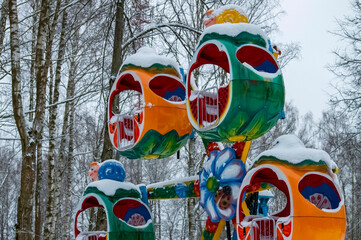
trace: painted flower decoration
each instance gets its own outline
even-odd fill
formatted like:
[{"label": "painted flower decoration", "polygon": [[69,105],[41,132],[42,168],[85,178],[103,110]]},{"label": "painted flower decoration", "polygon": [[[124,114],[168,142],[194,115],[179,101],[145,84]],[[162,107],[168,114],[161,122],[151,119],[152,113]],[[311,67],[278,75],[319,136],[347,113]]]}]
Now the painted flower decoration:
[{"label": "painted flower decoration", "polygon": [[228,147],[221,151],[212,151],[204,165],[202,170],[199,175],[200,183],[200,205],[204,208],[212,222],[217,222],[221,219],[228,221],[233,219],[236,213],[237,200],[242,181],[246,173],[245,165],[241,160],[236,158],[236,154],[234,149]]}]

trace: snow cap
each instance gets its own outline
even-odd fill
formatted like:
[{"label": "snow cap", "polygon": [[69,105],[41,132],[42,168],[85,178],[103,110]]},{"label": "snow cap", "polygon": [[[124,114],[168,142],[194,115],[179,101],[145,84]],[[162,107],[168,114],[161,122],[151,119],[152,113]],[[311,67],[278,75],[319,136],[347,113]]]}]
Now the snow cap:
[{"label": "snow cap", "polygon": [[251,168],[256,164],[260,162],[266,158],[272,158],[272,160],[280,161],[289,164],[297,166],[304,165],[324,165],[326,164],[329,170],[333,171],[337,169],[337,165],[336,164],[325,151],[317,149],[306,148],[302,141],[295,135],[290,134],[288,135],[283,135],[279,137],[275,140],[271,149],[265,151],[260,154],[253,160],[249,163],[249,168]]},{"label": "snow cap", "polygon": [[135,190],[139,192],[140,195],[140,190],[138,186],[134,185],[133,183],[125,182],[121,182],[109,179],[102,179],[102,180],[91,182],[87,187],[87,188],[91,187],[95,187],[96,188],[107,196],[114,196],[116,192],[118,189],[125,190]]},{"label": "snow cap", "polygon": [[143,68],[150,68],[157,64],[162,66],[160,67],[163,67],[174,68],[177,72],[180,77],[180,74],[179,70],[180,68],[177,62],[171,58],[164,56],[158,55],[155,51],[155,50],[149,47],[143,47],[139,49],[138,49],[136,53],[127,57],[123,63],[122,67],[120,68],[121,70],[127,65],[132,65]]}]

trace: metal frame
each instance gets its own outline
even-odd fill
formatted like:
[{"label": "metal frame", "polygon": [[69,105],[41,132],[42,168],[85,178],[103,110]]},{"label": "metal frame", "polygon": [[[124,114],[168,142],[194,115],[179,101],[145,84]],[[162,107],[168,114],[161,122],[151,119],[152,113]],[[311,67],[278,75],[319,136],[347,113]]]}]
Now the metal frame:
[{"label": "metal frame", "polygon": [[82,232],[77,236],[76,240],[98,240],[100,236],[101,237],[105,238],[105,237],[107,233],[106,231],[94,231],[90,232]]},{"label": "metal frame", "polygon": [[[264,217],[260,218],[255,218],[251,220],[250,229],[245,238],[246,240],[249,236],[251,240],[277,240],[277,228],[275,219],[271,217]],[[259,229],[259,232],[255,231],[255,227]]]},{"label": "metal frame", "polygon": [[[197,123],[199,127],[203,130],[206,130],[216,126],[219,121],[219,114],[218,93],[218,87],[214,86],[197,92]],[[212,119],[203,118],[203,122],[200,122],[200,116],[206,116],[204,112],[204,110],[206,114],[208,111],[216,111],[216,119],[212,121],[210,120]],[[200,98],[204,98],[205,103],[205,109],[201,108],[200,105]],[[209,104],[209,100],[207,105],[207,99],[212,100],[212,102],[215,101],[215,104]],[[204,126],[204,121],[208,122],[207,126]],[[203,127],[200,126],[203,125]]]}]

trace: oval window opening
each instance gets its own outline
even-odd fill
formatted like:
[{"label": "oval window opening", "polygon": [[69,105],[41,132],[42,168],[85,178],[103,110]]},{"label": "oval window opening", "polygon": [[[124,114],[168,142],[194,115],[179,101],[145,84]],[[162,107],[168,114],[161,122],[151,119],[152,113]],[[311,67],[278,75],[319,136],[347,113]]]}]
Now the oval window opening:
[{"label": "oval window opening", "polygon": [[150,89],[156,94],[164,99],[168,101],[175,102],[181,102],[185,100],[185,89],[184,84],[177,79],[169,76],[163,75],[159,75],[150,80],[149,85]]},{"label": "oval window opening", "polygon": [[298,188],[302,196],[311,203],[320,209],[337,209],[341,201],[341,198],[336,187],[332,181],[328,178],[324,176],[317,174],[308,174],[299,181]]},{"label": "oval window opening", "polygon": [[140,83],[134,79],[134,77],[130,74],[126,74],[120,77],[122,78],[117,82],[116,89],[112,92],[109,100],[111,103],[110,108],[111,106],[111,112],[118,115],[137,110],[141,109],[144,105],[144,101],[143,97],[142,90]]},{"label": "oval window opening", "polygon": [[[96,218],[97,214],[103,214],[103,216],[107,216],[103,208],[101,207],[92,207],[87,209],[80,213],[77,219],[77,227],[79,231],[83,233],[83,236],[86,232],[89,236],[90,232],[101,232],[99,231],[106,232],[107,230],[107,224],[102,224],[101,226],[97,226],[96,222],[97,220]],[[106,234],[105,232],[104,235]]]},{"label": "oval window opening", "polygon": [[112,92],[112,96],[110,97],[112,114],[118,114],[118,115],[139,110],[144,106],[144,101],[141,87],[139,82],[135,80],[132,75],[126,73],[118,83],[116,87],[115,91]]},{"label": "oval window opening", "polygon": [[97,223],[97,213],[105,216],[107,215],[102,205],[100,205],[98,201],[95,197],[91,196],[85,199],[82,203],[81,208],[78,212],[75,219],[75,231],[76,239],[94,239],[105,240],[107,237],[107,220],[103,221],[104,224],[97,226],[96,221]]},{"label": "oval window opening", "polygon": [[193,81],[196,85],[196,87],[200,90],[208,89],[212,87],[218,87],[216,88],[224,87],[228,85],[230,80],[230,74],[221,67],[218,66],[213,64],[204,64],[195,69],[191,72],[191,81]]},{"label": "oval window opening", "polygon": [[211,64],[206,64],[194,69],[191,73],[191,81],[196,84],[197,89],[193,89],[190,93],[189,99],[192,113],[196,120],[200,128],[206,129],[210,127],[215,126],[218,122],[219,118],[226,108],[229,95],[229,90],[228,85],[230,81],[230,74],[221,67]]},{"label": "oval window opening", "polygon": [[141,202],[135,199],[125,198],[127,199],[122,199],[120,200],[114,205],[113,210],[114,215],[129,225],[133,226],[134,227],[142,227],[146,226],[149,220],[151,221],[151,216],[147,206]]},{"label": "oval window opening", "polygon": [[144,98],[140,82],[134,79],[133,75],[129,74],[125,74],[120,77],[116,83],[116,88],[112,90],[109,100],[109,130],[110,134],[113,134],[112,141],[113,145],[119,150],[128,148],[134,145],[138,139],[140,134],[141,125],[143,123]]},{"label": "oval window opening", "polygon": [[283,192],[276,187],[269,190],[271,193],[272,191],[273,197],[271,197],[268,203],[268,208],[269,210],[268,215],[274,215],[279,212],[286,208],[287,204],[287,198],[284,192]]},{"label": "oval window opening", "polygon": [[265,210],[269,210],[267,216],[285,217],[289,216],[291,211],[290,194],[286,182],[280,178],[278,176],[276,172],[269,168],[265,168],[260,170],[252,177],[253,179],[252,183],[248,187],[244,194],[249,193],[258,192],[258,189],[269,189],[271,197],[264,196],[263,198],[267,199],[267,206],[269,207],[262,210],[258,209],[258,212],[253,206],[263,207],[260,201],[259,201],[262,197],[262,192],[264,191],[259,192],[251,202],[246,198],[246,203],[251,213],[251,214],[255,215],[261,211],[264,213],[258,215],[265,215]]},{"label": "oval window opening", "polygon": [[279,67],[271,53],[257,46],[249,45],[247,45],[242,47],[237,51],[236,56],[239,61],[247,67],[250,68],[249,65],[250,66],[254,69],[260,72],[272,73],[276,73],[278,71]]},{"label": "oval window opening", "polygon": [[126,113],[131,112],[137,111],[143,108],[144,103],[143,105],[144,99],[143,101],[143,96],[140,92],[133,90],[125,90],[116,95],[113,102],[112,103],[112,110],[113,114],[121,115]]}]

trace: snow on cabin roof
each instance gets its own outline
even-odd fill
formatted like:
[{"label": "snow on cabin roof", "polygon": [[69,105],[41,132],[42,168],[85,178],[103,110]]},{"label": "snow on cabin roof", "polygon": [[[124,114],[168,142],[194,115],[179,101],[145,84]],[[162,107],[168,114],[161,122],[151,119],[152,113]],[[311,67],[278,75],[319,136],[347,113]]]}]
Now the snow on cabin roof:
[{"label": "snow on cabin roof", "polygon": [[259,197],[264,197],[273,198],[274,196],[274,194],[268,189],[266,190],[259,191]]},{"label": "snow on cabin roof", "polygon": [[180,76],[179,70],[179,66],[177,62],[171,58],[164,56],[158,55],[152,48],[148,47],[143,47],[139,49],[138,49],[136,53],[127,57],[123,63],[122,67],[119,69],[122,69],[124,65],[129,65],[129,64],[137,66],[144,68],[149,68],[156,64],[164,65],[166,67],[173,67],[179,74]]},{"label": "snow on cabin roof", "polygon": [[197,176],[193,176],[180,178],[178,179],[168,180],[156,183],[154,183],[147,185],[147,189],[154,188],[158,188],[167,186],[172,185],[179,183],[184,183],[188,181],[194,181],[198,179],[199,178],[198,174]]},{"label": "snow on cabin roof", "polygon": [[317,149],[306,148],[302,141],[294,135],[284,135],[277,138],[274,142],[274,146],[270,149],[265,151],[260,154],[253,160],[252,160],[248,166],[248,169],[252,167],[257,163],[265,158],[271,158],[288,163],[292,165],[321,165],[326,164],[330,170],[338,168],[336,164],[325,151]]},{"label": "snow on cabin roof", "polygon": [[139,192],[140,194],[140,190],[139,187],[131,183],[127,182],[121,182],[113,180],[107,179],[103,179],[101,180],[95,181],[90,183],[87,187],[87,188],[91,187],[95,187],[100,191],[104,193],[105,195],[110,196],[114,196],[115,194],[118,189],[127,190],[135,190]]},{"label": "snow on cabin roof", "polygon": [[200,38],[198,38],[202,40],[205,35],[215,33],[220,35],[224,35],[232,37],[236,37],[237,36],[241,33],[243,32],[247,32],[252,34],[261,36],[265,41],[268,45],[267,37],[264,31],[258,26],[253,24],[247,23],[223,23],[221,24],[215,24],[208,27],[204,30]]}]

